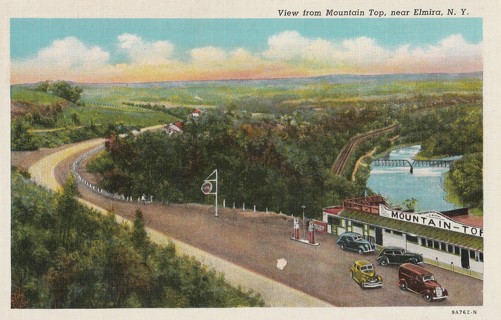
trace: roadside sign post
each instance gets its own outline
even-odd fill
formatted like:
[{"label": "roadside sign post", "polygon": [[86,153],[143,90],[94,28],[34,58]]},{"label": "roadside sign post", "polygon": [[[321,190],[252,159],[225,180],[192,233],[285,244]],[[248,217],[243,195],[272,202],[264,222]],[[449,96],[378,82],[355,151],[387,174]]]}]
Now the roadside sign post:
[{"label": "roadside sign post", "polygon": [[[213,194],[215,195],[215,216],[218,217],[218,173],[216,168],[205,180],[201,187],[202,192],[206,195]],[[215,184],[215,190],[213,193],[212,190],[213,186],[212,182],[216,183]]]}]

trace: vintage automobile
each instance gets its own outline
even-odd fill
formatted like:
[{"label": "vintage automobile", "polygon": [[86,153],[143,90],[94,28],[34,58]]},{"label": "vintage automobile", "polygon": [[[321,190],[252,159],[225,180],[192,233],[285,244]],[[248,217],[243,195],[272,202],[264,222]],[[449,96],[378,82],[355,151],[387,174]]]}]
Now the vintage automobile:
[{"label": "vintage automobile", "polygon": [[343,250],[349,250],[357,252],[360,254],[362,254],[376,251],[375,250],[375,245],[370,243],[366,240],[362,238],[360,234],[352,232],[346,232],[341,234],[335,243]]},{"label": "vintage automobile", "polygon": [[433,301],[444,300],[448,297],[448,293],[435,279],[434,275],[426,269],[420,266],[411,263],[401,264],[398,271],[399,283],[400,289],[404,291],[409,290],[422,296],[425,301],[429,302]]},{"label": "vintage automobile", "polygon": [[383,284],[381,276],[377,275],[376,274],[374,267],[372,263],[366,260],[359,260],[355,261],[350,270],[352,278],[355,282],[357,282],[362,289],[371,288],[381,288]]},{"label": "vintage automobile", "polygon": [[423,262],[423,256],[420,254],[409,252],[402,248],[398,247],[384,247],[379,253],[376,259],[379,264],[385,266],[389,264],[396,264],[411,263],[418,264]]}]

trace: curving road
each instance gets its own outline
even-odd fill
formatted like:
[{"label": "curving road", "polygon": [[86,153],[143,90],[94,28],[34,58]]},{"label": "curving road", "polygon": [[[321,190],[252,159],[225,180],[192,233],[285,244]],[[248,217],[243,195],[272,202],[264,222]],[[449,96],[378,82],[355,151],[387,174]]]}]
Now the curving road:
[{"label": "curving road", "polygon": [[[178,251],[182,254],[193,256],[206,265],[216,270],[225,274],[225,278],[232,284],[236,286],[240,285],[244,288],[250,289],[261,294],[267,305],[275,307],[328,307],[332,305],[314,297],[254,272],[229,262],[181,241],[172,238],[165,234],[147,227],[147,231],[152,241],[159,244],[166,244],[170,241],[173,241]],[[32,178],[39,184],[50,189],[58,191],[62,188],[56,176],[56,168],[62,163],[68,159],[76,157],[88,150],[93,148],[103,143],[105,139],[95,139],[75,144],[44,157],[32,165],[29,169]],[[88,201],[80,198],[80,202],[94,209],[103,212],[107,212],[103,208]],[[119,210],[117,213],[117,220],[122,221],[127,220],[120,215]]]},{"label": "curving road", "polygon": [[[229,282],[260,293],[269,306],[286,307],[300,306],[307,307],[357,306],[361,307],[378,306],[430,306],[421,297],[401,291],[396,284],[396,266],[375,267],[384,280],[383,289],[362,291],[352,280],[348,271],[354,260],[361,258],[358,254],[340,250],[335,244],[335,237],[327,234],[316,234],[316,240],[322,245],[313,247],[289,240],[292,230],[292,216],[220,208],[218,219],[214,216],[213,207],[197,205],[166,205],[110,200],[80,185],[79,189],[83,203],[98,210],[113,210],[124,219],[133,219],[135,210],[141,208],[151,239],[160,244],[173,240],[180,252],[194,256],[205,264],[223,273]],[[56,191],[68,175],[72,164],[79,155],[102,143],[102,138],[39,153],[40,160],[31,164],[29,171],[37,182]],[[433,306],[455,306],[482,305],[483,281],[427,265],[451,294],[446,301]],[[283,270],[277,268],[278,259],[284,259],[288,262]],[[80,174],[90,181],[92,177],[81,169]],[[367,255],[363,258],[375,262],[376,255]]]}]

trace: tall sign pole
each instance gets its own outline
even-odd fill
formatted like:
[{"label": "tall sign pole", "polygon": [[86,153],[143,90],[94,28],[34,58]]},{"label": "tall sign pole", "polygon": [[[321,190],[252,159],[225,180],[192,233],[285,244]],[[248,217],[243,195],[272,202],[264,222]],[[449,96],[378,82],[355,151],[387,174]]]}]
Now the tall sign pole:
[{"label": "tall sign pole", "polygon": [[[216,168],[205,180],[201,187],[202,192],[206,195],[213,194],[215,195],[215,216],[218,217],[218,173]],[[213,181],[215,184],[215,190],[213,193]]]}]

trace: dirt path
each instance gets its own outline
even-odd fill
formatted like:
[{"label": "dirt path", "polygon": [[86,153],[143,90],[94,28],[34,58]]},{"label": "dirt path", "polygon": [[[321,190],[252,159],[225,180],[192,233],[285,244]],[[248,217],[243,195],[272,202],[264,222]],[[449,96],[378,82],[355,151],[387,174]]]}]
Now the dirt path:
[{"label": "dirt path", "polygon": [[351,180],[354,181],[355,181],[356,173],[358,169],[362,164],[365,159],[365,158],[370,157],[374,154],[377,148],[376,146],[375,148],[370,151],[358,159],[355,165],[354,169],[352,173]]},{"label": "dirt path", "polygon": [[46,129],[32,129],[28,130],[29,132],[33,133],[37,133],[54,132],[66,130],[75,130],[81,128],[83,128],[83,126],[74,126],[72,127],[65,127]]}]

